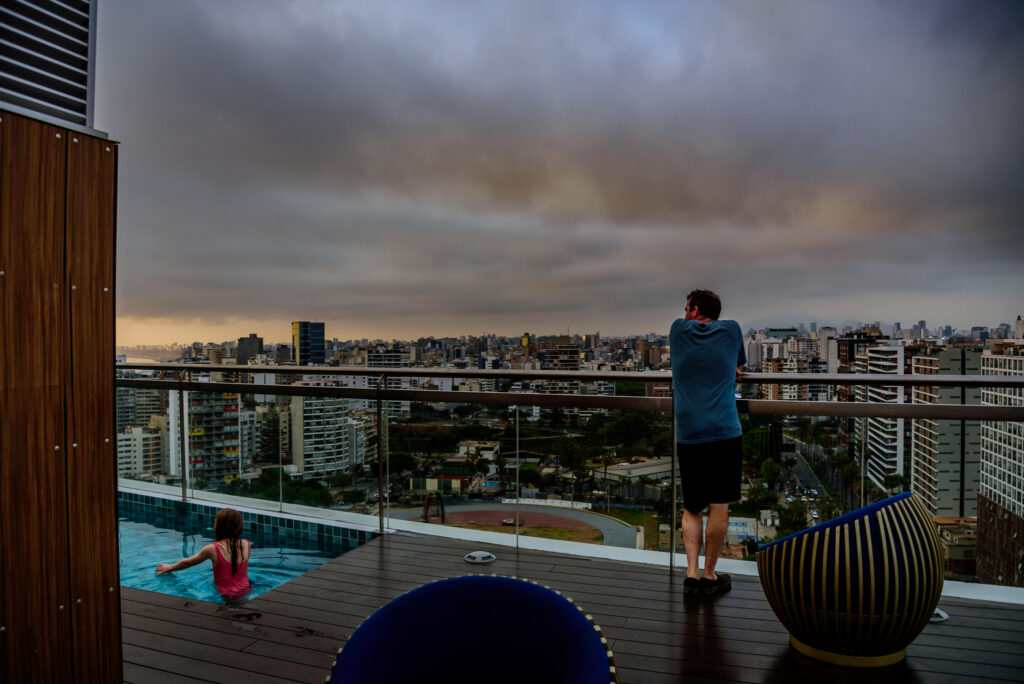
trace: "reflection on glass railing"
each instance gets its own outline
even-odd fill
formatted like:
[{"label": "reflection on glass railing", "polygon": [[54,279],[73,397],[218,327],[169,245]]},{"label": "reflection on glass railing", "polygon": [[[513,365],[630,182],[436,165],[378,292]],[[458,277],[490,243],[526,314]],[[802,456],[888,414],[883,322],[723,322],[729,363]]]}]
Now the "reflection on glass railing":
[{"label": "reflection on glass railing", "polygon": [[[120,385],[117,397],[119,476],[171,485],[186,483],[187,497],[208,491],[276,502],[332,509],[481,530],[634,548],[667,550],[671,543],[672,426],[669,414],[630,408],[588,408],[568,397],[558,407],[391,400],[378,405],[374,399],[312,396],[164,390]],[[933,516],[946,546],[947,577],[972,580],[976,577],[979,453],[979,422],[881,417],[760,415],[743,415],[743,499],[732,505],[724,557],[751,558],[758,544],[799,531],[905,490],[913,490]],[[542,391],[543,387],[498,380],[462,389],[473,392]],[[646,394],[643,383],[607,382],[613,396]],[[328,386],[343,381],[311,375],[298,384]],[[428,389],[431,381],[403,378],[402,389]]]},{"label": "reflection on glass railing", "polygon": [[[389,422],[391,517],[491,531],[636,548],[652,548],[657,545],[656,502],[670,499],[671,457],[671,422],[667,416],[645,412],[574,407],[513,407],[467,404],[412,404],[409,419]],[[649,530],[638,538],[637,526]]]}]

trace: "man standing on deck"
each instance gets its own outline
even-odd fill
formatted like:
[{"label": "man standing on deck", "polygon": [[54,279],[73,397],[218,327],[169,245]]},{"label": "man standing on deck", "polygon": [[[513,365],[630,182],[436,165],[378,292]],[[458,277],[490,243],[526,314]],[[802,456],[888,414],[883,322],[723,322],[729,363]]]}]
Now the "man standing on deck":
[{"label": "man standing on deck", "polygon": [[[719,321],[721,302],[716,293],[706,290],[693,290],[687,297],[685,317],[674,321],[670,333],[670,343],[676,435],[684,508],[682,526],[687,558],[687,576],[684,582],[684,593],[709,595],[729,591],[732,579],[725,573],[716,573],[715,568],[724,545],[728,524],[728,504],[739,500],[742,462],[742,432],[735,403],[735,383],[739,381],[746,360],[740,326],[733,320]],[[699,559],[702,537],[705,537],[705,568],[700,572]],[[703,528],[702,511],[709,508],[706,532]]]}]

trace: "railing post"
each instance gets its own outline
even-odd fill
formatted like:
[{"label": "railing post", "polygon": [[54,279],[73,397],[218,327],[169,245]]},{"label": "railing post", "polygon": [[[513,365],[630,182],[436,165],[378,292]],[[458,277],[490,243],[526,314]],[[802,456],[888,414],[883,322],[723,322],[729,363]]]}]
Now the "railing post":
[{"label": "railing post", "polygon": [[[960,419],[960,462],[959,485],[959,518],[965,517],[965,504],[964,499],[965,495],[966,459],[966,419]],[[960,374],[966,374],[966,349],[961,348],[960,353]],[[966,387],[960,386],[960,405],[966,405]]]},{"label": "railing post", "polygon": [[379,531],[382,536],[384,532],[384,460],[383,451],[384,429],[382,417],[382,391],[386,376],[382,374],[378,379],[377,384],[377,398],[376,402],[377,424],[377,454],[378,476],[378,503]]},{"label": "railing post", "polygon": [[860,430],[861,434],[860,452],[861,468],[860,493],[860,508],[863,508],[865,504],[865,490],[866,456],[866,443],[868,436],[868,430],[867,417],[861,421],[862,430]]},{"label": "railing post", "polygon": [[672,396],[672,417],[671,424],[672,428],[671,440],[672,438],[671,488],[670,545],[669,544],[670,558],[670,564],[669,562],[670,574],[674,569],[674,559],[676,547],[676,536],[677,502],[676,495],[678,471],[677,464],[677,447],[676,414],[674,408],[674,392],[670,392]]},{"label": "railing post", "polygon": [[[278,470],[279,476],[279,512],[283,512],[283,460],[282,449],[280,443],[280,425],[279,423],[278,440],[278,446],[279,466]],[[274,410],[276,411],[276,401]]]},{"label": "railing post", "polygon": [[181,475],[182,503],[187,502],[188,470],[188,460],[186,456],[187,436],[187,417],[185,412],[186,406],[184,391],[182,384],[184,371],[175,371],[175,377],[178,381],[179,431],[180,447],[179,452],[179,464]]},{"label": "railing post", "polygon": [[516,454],[516,493],[515,516],[515,538],[517,552],[519,548],[520,505],[519,501],[520,495],[520,456],[519,433],[519,406],[515,405],[515,410],[516,438],[515,436]]}]

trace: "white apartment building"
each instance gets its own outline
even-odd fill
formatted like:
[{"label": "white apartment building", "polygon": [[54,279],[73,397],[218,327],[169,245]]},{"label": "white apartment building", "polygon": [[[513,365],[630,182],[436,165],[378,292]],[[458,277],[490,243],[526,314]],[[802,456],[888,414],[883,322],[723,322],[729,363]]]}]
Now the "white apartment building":
[{"label": "white apartment building", "polygon": [[[409,351],[398,349],[370,349],[366,350],[366,367],[375,368],[407,368],[411,366]],[[411,403],[407,401],[387,401],[386,406],[387,413],[389,418],[408,419],[411,413]],[[418,385],[418,379],[407,377],[388,377],[387,382],[388,389],[407,389]],[[363,383],[374,383],[375,379],[363,377]],[[376,386],[372,384],[362,386]]]},{"label": "white apartment building", "polygon": [[818,346],[816,340],[802,337],[793,337],[786,340],[785,345],[785,354],[786,358],[796,358],[805,359],[817,354],[817,350]]},{"label": "white apartment building", "polygon": [[[904,419],[887,417],[857,418],[857,434],[863,445],[866,475],[879,487],[884,488],[885,475],[903,474],[905,453]],[[870,347],[856,356],[856,372],[875,374],[903,374],[905,349],[901,346],[882,345]],[[855,388],[856,401],[882,403],[905,403],[905,389],[900,386],[861,386]]]},{"label": "white apartment building", "polygon": [[117,436],[117,467],[118,477],[136,478],[142,475],[149,475],[154,476],[162,472],[163,446],[163,441],[160,428],[150,427],[130,426]]},{"label": "white apartment building", "polygon": [[[1024,422],[1000,421],[984,421],[981,425],[981,471],[980,494],[1017,516],[1024,518]],[[981,375],[1001,375],[1024,376],[1024,340],[992,341],[981,357]],[[981,404],[996,406],[1024,406],[1024,390],[1012,388],[983,388],[981,392]]]},{"label": "white apartment building", "polygon": [[[980,422],[973,421],[914,419],[911,426],[910,485],[932,515],[955,517],[976,517],[979,486],[980,446]],[[913,374],[976,375],[980,372],[980,351],[952,347],[931,355],[916,355],[911,361]],[[975,404],[980,403],[980,391],[976,388],[917,386],[910,389],[912,404],[958,403]]]},{"label": "white apartment building", "polygon": [[363,423],[350,417],[351,402],[345,399],[324,397],[294,396],[291,401],[291,454],[295,477],[303,479],[325,479],[335,474],[348,472],[353,466],[363,463],[365,452],[365,433]]},{"label": "white apartment building", "polygon": [[839,357],[838,353],[837,332],[834,327],[822,327],[818,331],[816,340],[818,357],[827,362],[827,368],[825,372],[832,374],[839,373]]},{"label": "white apartment building", "polygon": [[[1024,524],[1024,421],[983,421],[981,428],[981,473],[978,501],[978,577],[981,582],[1024,587],[1024,536],[1019,533]],[[982,354],[981,375],[1001,375],[1024,376],[1024,339],[994,340]],[[981,393],[982,405],[1024,406],[1024,390],[1016,388],[983,388]]]},{"label": "white apartment building", "polygon": [[240,462],[243,467],[250,465],[254,462],[259,450],[258,427],[258,419],[255,411],[238,411],[239,422],[238,426],[239,430],[239,446]]},{"label": "white apartment building", "polygon": [[[264,385],[272,385],[276,384],[276,374],[265,372],[254,373],[249,374],[250,380],[253,384]],[[257,404],[266,404],[275,402],[275,395],[269,394],[254,394],[254,399]],[[258,355],[248,360],[248,365],[255,366],[268,364],[269,360],[266,355]]]},{"label": "white apartment building", "polygon": [[[806,401],[808,397],[808,386],[803,384],[780,384],[771,383],[763,385],[768,400]],[[781,359],[772,359],[765,362],[764,371],[770,373],[808,373],[808,364],[807,360],[795,357]]]},{"label": "white apartment building", "polygon": [[746,357],[748,360],[747,367],[760,370],[761,366],[762,351],[760,336],[752,336],[745,339],[746,347]]},{"label": "white apartment building", "polygon": [[[165,444],[166,459],[163,470],[164,474],[171,477],[181,477],[182,473],[181,463],[182,459],[182,444],[180,428],[181,422],[181,414],[179,410],[179,392],[175,390],[168,390],[166,417]],[[189,447],[188,440],[185,440],[184,448],[186,461],[189,456]],[[184,402],[187,406],[189,399],[189,392],[185,391],[184,396]]]},{"label": "white apartment building", "polygon": [[759,362],[762,369],[767,367],[768,361],[776,359],[782,359],[784,355],[784,344],[783,339],[767,337],[760,340],[760,355]]},{"label": "white apartment building", "polygon": [[[807,399],[811,401],[834,401],[836,397],[836,385],[824,384],[813,384],[807,386]],[[824,358],[818,357],[813,357],[807,360],[807,372],[824,374],[828,372],[829,363]]]},{"label": "white apartment building", "polygon": [[[584,395],[615,396],[615,382],[603,381],[582,381],[579,386],[579,394]],[[578,412],[581,423],[590,419],[593,415],[600,414],[609,415],[609,409],[593,408],[584,408],[580,407]]]}]

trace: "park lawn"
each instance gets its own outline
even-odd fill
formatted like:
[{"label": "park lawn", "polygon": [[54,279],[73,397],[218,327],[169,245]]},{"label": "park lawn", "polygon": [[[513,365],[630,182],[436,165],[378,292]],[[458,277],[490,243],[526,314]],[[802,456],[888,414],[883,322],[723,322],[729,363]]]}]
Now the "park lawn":
[{"label": "park lawn", "polygon": [[602,506],[594,505],[592,511],[599,513],[621,520],[631,525],[644,527],[645,549],[650,550],[658,550],[659,532],[658,526],[661,521],[652,510],[621,509],[612,507],[606,509]]},{"label": "park lawn", "polygon": [[[530,527],[522,526],[520,530],[520,535],[568,541],[600,544],[604,541],[603,533],[595,529],[567,529],[543,527]],[[515,526],[491,525],[458,524],[457,527],[493,532],[498,532],[510,534],[514,534]]]}]

